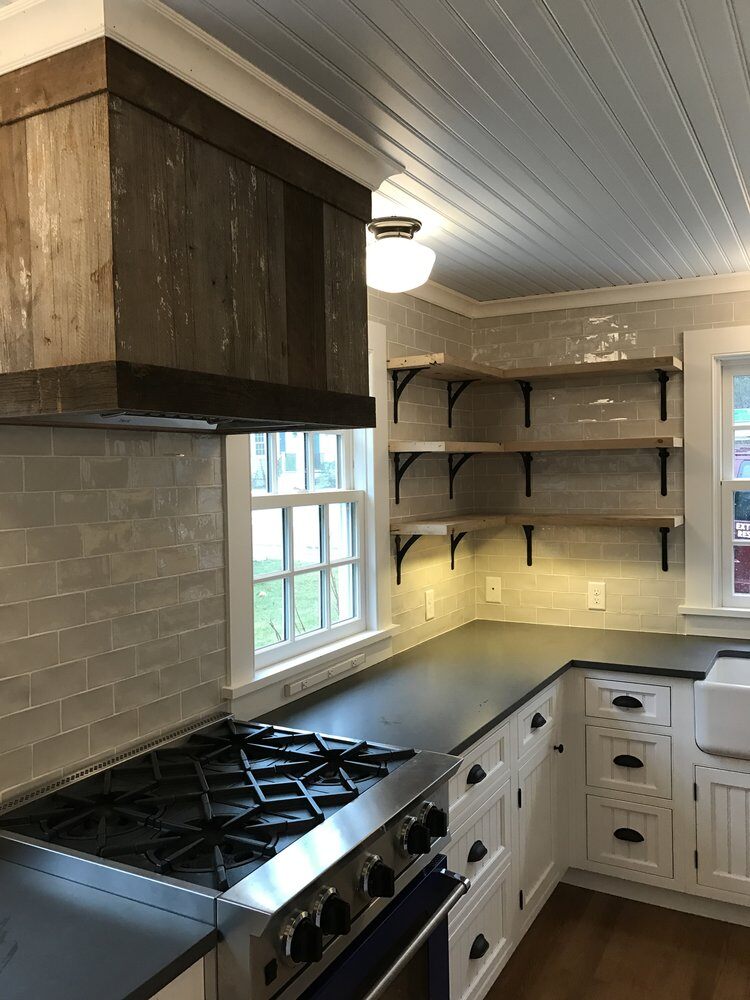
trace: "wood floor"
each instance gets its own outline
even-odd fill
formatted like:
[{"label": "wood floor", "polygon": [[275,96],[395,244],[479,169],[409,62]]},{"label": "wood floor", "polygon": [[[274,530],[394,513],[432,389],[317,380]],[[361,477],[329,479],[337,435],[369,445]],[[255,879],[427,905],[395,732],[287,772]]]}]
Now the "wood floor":
[{"label": "wood floor", "polygon": [[487,996],[487,1000],[687,1000],[750,1000],[750,929],[561,884],[554,892]]}]

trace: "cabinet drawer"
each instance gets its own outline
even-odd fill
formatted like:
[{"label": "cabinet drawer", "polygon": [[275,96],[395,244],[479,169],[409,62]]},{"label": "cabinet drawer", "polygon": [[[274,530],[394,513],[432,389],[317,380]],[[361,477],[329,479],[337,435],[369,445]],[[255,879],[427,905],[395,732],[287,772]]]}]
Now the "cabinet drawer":
[{"label": "cabinet drawer", "polygon": [[474,906],[469,909],[455,927],[451,928],[449,961],[450,965],[450,1000],[466,1000],[471,994],[483,995],[483,981],[489,986],[496,973],[497,967],[509,950],[511,939],[511,924],[513,911],[511,907],[511,868],[509,862],[486,887]]},{"label": "cabinet drawer", "polygon": [[586,769],[588,785],[615,790],[671,798],[672,792],[671,757],[671,737],[621,729],[609,729],[586,725]]},{"label": "cabinet drawer", "polygon": [[589,795],[587,799],[587,855],[589,860],[598,863],[671,878],[673,873],[672,809]]},{"label": "cabinet drawer", "polygon": [[639,683],[587,677],[585,681],[585,695],[586,715],[614,720],[625,720],[629,722],[667,726],[671,725],[671,688],[667,685],[641,684]]},{"label": "cabinet drawer", "polygon": [[510,784],[509,780],[456,831],[446,852],[449,869],[464,874],[471,880],[472,886],[469,892],[451,914],[451,923],[455,922],[465,909],[479,894],[486,881],[504,861],[510,849],[510,827],[511,805]]},{"label": "cabinet drawer", "polygon": [[554,731],[558,721],[559,686],[555,685],[543,692],[526,705],[521,708],[517,714],[518,740],[518,754],[519,758],[524,756],[538,746],[546,742]]},{"label": "cabinet drawer", "polygon": [[493,784],[500,782],[509,770],[509,723],[506,723],[491,733],[467,752],[458,771],[449,780],[449,791],[451,823],[460,822],[465,818],[460,815],[470,804],[479,801]]}]

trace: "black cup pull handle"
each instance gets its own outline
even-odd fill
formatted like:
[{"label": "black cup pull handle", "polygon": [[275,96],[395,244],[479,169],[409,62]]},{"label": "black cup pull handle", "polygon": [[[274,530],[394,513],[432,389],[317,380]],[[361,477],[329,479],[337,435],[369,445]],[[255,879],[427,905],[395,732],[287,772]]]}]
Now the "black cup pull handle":
[{"label": "black cup pull handle", "polygon": [[643,703],[638,699],[629,695],[618,695],[612,699],[612,704],[617,707],[631,709],[643,709]]},{"label": "black cup pull handle", "polygon": [[479,783],[485,779],[487,775],[481,764],[475,764],[470,769],[467,775],[466,781],[468,785],[474,785]]},{"label": "black cup pull handle", "polygon": [[644,842],[644,836],[637,831],[630,828],[619,828],[614,831],[614,836],[616,839],[633,843],[640,843]]},{"label": "black cup pull handle", "polygon": [[613,763],[618,766],[634,769],[644,768],[644,762],[637,757],[629,754],[621,754],[613,757]]},{"label": "black cup pull handle", "polygon": [[474,940],[471,947],[469,955],[470,959],[475,960],[482,958],[486,954],[490,947],[489,943],[483,934],[480,933]]},{"label": "black cup pull handle", "polygon": [[532,730],[538,729],[546,725],[547,721],[545,717],[540,713],[538,712],[534,714],[531,720],[530,726]]},{"label": "black cup pull handle", "polygon": [[487,855],[488,851],[482,840],[478,840],[473,843],[468,853],[467,860],[470,863],[475,863],[483,859]]}]

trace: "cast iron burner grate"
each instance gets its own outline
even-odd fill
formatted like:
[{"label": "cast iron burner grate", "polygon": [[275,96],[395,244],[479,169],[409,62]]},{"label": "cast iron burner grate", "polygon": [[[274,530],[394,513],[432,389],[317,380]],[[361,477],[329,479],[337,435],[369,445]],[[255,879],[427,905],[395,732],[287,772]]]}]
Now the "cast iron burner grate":
[{"label": "cast iron burner grate", "polygon": [[169,745],[123,763],[28,804],[0,818],[0,828],[160,874],[169,875],[222,891],[227,889],[387,775],[416,752],[374,744],[228,719]]}]

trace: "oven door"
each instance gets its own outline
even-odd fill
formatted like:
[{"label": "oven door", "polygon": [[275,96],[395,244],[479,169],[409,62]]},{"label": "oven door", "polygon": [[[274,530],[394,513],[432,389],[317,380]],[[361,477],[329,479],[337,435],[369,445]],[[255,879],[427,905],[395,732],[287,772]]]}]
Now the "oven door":
[{"label": "oven door", "polygon": [[345,997],[349,1000],[449,1000],[448,933],[448,914],[471,885],[468,880],[447,870],[445,856],[438,856],[398,895],[378,917],[301,996],[299,1000],[328,1000],[332,997]]}]

